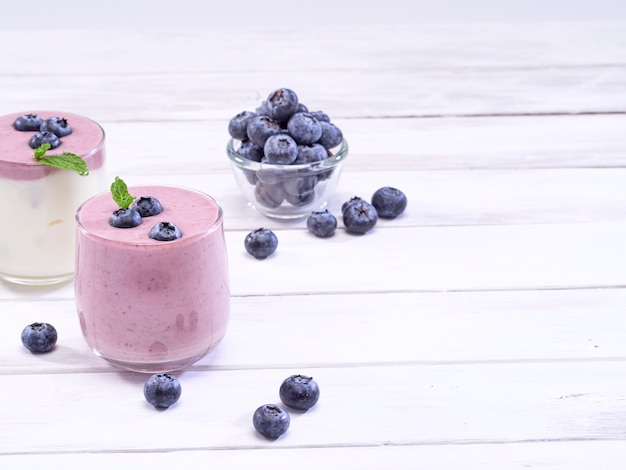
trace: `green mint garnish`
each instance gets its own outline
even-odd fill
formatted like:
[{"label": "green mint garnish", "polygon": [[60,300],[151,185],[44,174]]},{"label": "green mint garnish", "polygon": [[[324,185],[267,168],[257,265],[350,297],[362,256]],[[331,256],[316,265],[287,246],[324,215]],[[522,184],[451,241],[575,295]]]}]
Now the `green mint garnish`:
[{"label": "green mint garnish", "polygon": [[34,157],[37,162],[56,168],[70,170],[77,172],[80,176],[86,176],[90,173],[86,163],[83,158],[75,154],[68,152],[64,152],[59,155],[46,155],[46,153],[51,147],[49,143],[44,143],[34,150]]},{"label": "green mint garnish", "polygon": [[119,207],[123,209],[127,209],[136,198],[129,193],[126,183],[120,178],[116,176],[114,182],[111,184],[110,189],[112,196],[113,200],[117,203]]}]

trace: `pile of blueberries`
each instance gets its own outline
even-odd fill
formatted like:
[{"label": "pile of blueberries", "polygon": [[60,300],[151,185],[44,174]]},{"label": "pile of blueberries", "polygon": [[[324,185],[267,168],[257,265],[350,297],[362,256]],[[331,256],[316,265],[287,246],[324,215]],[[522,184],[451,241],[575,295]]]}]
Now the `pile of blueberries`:
[{"label": "pile of blueberries", "polygon": [[35,114],[30,113],[17,117],[13,124],[14,129],[23,132],[37,132],[29,139],[28,144],[32,149],[36,149],[44,144],[50,144],[50,149],[54,149],[61,145],[61,138],[71,134],[72,130],[66,118],[58,117],[50,117],[45,119]]},{"label": "pile of blueberries", "polygon": [[[343,142],[343,133],[323,111],[309,111],[306,105],[300,102],[296,93],[289,88],[279,88],[270,93],[255,111],[244,110],[229,120],[228,131],[231,137],[241,143],[236,151],[242,158],[271,165],[302,165],[323,161],[333,154],[332,150]],[[248,181],[255,186],[255,192],[258,202],[268,207],[278,207],[285,201],[294,206],[301,206],[311,203],[315,197],[315,185],[331,176],[332,168],[323,171],[290,177],[270,170],[257,172],[245,171]]]}]

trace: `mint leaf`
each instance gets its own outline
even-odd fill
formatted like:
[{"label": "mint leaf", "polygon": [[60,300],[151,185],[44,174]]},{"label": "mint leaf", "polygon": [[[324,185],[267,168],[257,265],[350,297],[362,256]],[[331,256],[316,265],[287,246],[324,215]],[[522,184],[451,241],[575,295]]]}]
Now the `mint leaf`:
[{"label": "mint leaf", "polygon": [[116,176],[114,182],[111,184],[110,189],[112,196],[113,200],[117,203],[120,208],[125,209],[129,207],[130,205],[136,198],[129,193],[126,183],[120,178]]},{"label": "mint leaf", "polygon": [[81,176],[86,176],[90,173],[87,165],[83,158],[75,154],[68,152],[64,152],[60,155],[46,155],[46,153],[50,148],[50,144],[45,143],[34,150],[34,157],[37,162],[56,168],[75,171]]}]

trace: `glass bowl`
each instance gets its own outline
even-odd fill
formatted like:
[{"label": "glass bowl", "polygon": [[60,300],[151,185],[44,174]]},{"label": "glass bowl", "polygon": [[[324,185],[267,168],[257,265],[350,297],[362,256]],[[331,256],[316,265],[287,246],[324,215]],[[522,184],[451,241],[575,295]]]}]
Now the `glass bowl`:
[{"label": "glass bowl", "polygon": [[227,145],[227,152],[235,179],[242,194],[250,206],[267,217],[282,219],[295,219],[307,216],[312,212],[321,210],[326,206],[338,183],[343,164],[348,154],[348,142],[344,139],[336,148],[332,149],[328,158],[316,162],[304,164],[279,165],[256,162],[244,157],[237,152],[240,142],[231,138]]}]

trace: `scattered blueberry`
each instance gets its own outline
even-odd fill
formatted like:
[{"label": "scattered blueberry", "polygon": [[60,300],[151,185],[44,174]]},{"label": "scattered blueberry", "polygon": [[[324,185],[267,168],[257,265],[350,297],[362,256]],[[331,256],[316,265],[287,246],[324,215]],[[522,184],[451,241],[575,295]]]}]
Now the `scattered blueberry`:
[{"label": "scattered blueberry", "polygon": [[30,147],[33,149],[37,149],[39,147],[43,144],[49,144],[51,149],[57,148],[61,143],[61,142],[58,136],[51,132],[46,131],[42,132],[40,131],[33,135],[28,142]]},{"label": "scattered blueberry", "polygon": [[358,198],[360,199],[344,204],[346,208],[342,210],[343,214],[343,222],[346,229],[350,232],[358,234],[363,234],[374,228],[378,220],[378,215],[375,207],[365,200]]},{"label": "scattered blueberry", "polygon": [[278,134],[268,137],[263,147],[265,158],[269,164],[287,165],[291,164],[296,160],[298,153],[298,147],[296,141],[288,135],[284,134]]},{"label": "scattered blueberry", "polygon": [[295,92],[286,88],[281,88],[271,92],[266,101],[266,106],[268,114],[270,117],[277,121],[285,121],[298,110],[298,98]]},{"label": "scattered blueberry", "polygon": [[328,238],[334,234],[337,226],[337,220],[335,216],[326,209],[325,210],[312,212],[307,219],[307,229],[316,236],[322,238]]},{"label": "scattered blueberry", "polygon": [[152,196],[143,196],[136,199],[131,208],[136,209],[142,217],[148,217],[156,215],[162,212],[163,208],[159,200]]},{"label": "scattered blueberry", "polygon": [[316,143],[322,135],[322,127],[320,123],[312,114],[303,112],[297,112],[290,117],[287,123],[287,128],[289,133],[298,144],[308,144],[308,145]]},{"label": "scattered blueberry", "polygon": [[60,138],[71,134],[72,130],[66,118],[56,117],[52,117],[45,119],[40,128],[40,132],[51,132]]},{"label": "scattered blueberry", "polygon": [[51,351],[56,344],[58,335],[56,329],[50,323],[37,322],[29,325],[24,328],[21,334],[21,340],[24,346],[30,351],[34,353],[43,353]]},{"label": "scattered blueberry", "polygon": [[343,214],[349,205],[350,205],[357,202],[362,201],[362,198],[361,198],[357,196],[354,196],[342,204],[341,211]]},{"label": "scattered blueberry", "polygon": [[257,408],[253,415],[253,425],[257,432],[263,436],[270,439],[275,439],[282,435],[288,430],[290,423],[290,415],[284,408],[276,404],[266,404]]},{"label": "scattered blueberry", "polygon": [[121,208],[114,211],[111,215],[109,219],[109,224],[114,227],[119,228],[130,228],[138,226],[142,223],[142,219],[141,215],[137,209],[131,208]]},{"label": "scattered blueberry", "polygon": [[278,239],[274,233],[269,229],[263,228],[259,228],[254,230],[247,235],[244,241],[244,246],[248,253],[258,259],[265,259],[276,251],[278,243]]},{"label": "scattered blueberry", "polygon": [[149,238],[159,241],[171,241],[182,238],[182,233],[178,227],[174,224],[166,221],[162,221],[153,226],[149,232]]},{"label": "scattered blueberry", "polygon": [[314,406],[318,401],[320,396],[320,391],[317,382],[311,377],[297,374],[289,377],[283,381],[279,389],[279,395],[282,402],[288,407],[299,410],[307,410]]},{"label": "scattered blueberry", "polygon": [[257,116],[255,112],[244,110],[236,115],[229,121],[228,130],[232,138],[240,140],[243,140],[247,138],[247,126],[249,121],[252,117]]},{"label": "scattered blueberry", "polygon": [[277,121],[265,115],[256,115],[249,119],[246,132],[249,139],[258,146],[263,147],[268,137],[272,135],[278,134],[282,131]]},{"label": "scattered blueberry", "polygon": [[372,205],[376,208],[378,215],[382,218],[388,218],[393,219],[402,213],[405,209],[407,205],[407,197],[403,192],[393,187],[386,186],[378,189],[373,195],[371,201]]},{"label": "scattered blueberry", "polygon": [[158,373],[150,376],[144,384],[144,395],[146,400],[152,405],[157,408],[168,408],[178,401],[181,395],[182,391],[180,383],[176,377],[168,373]]},{"label": "scattered blueberry", "polygon": [[31,113],[20,116],[14,121],[13,126],[17,131],[38,131],[43,123],[43,119],[37,115]]}]

